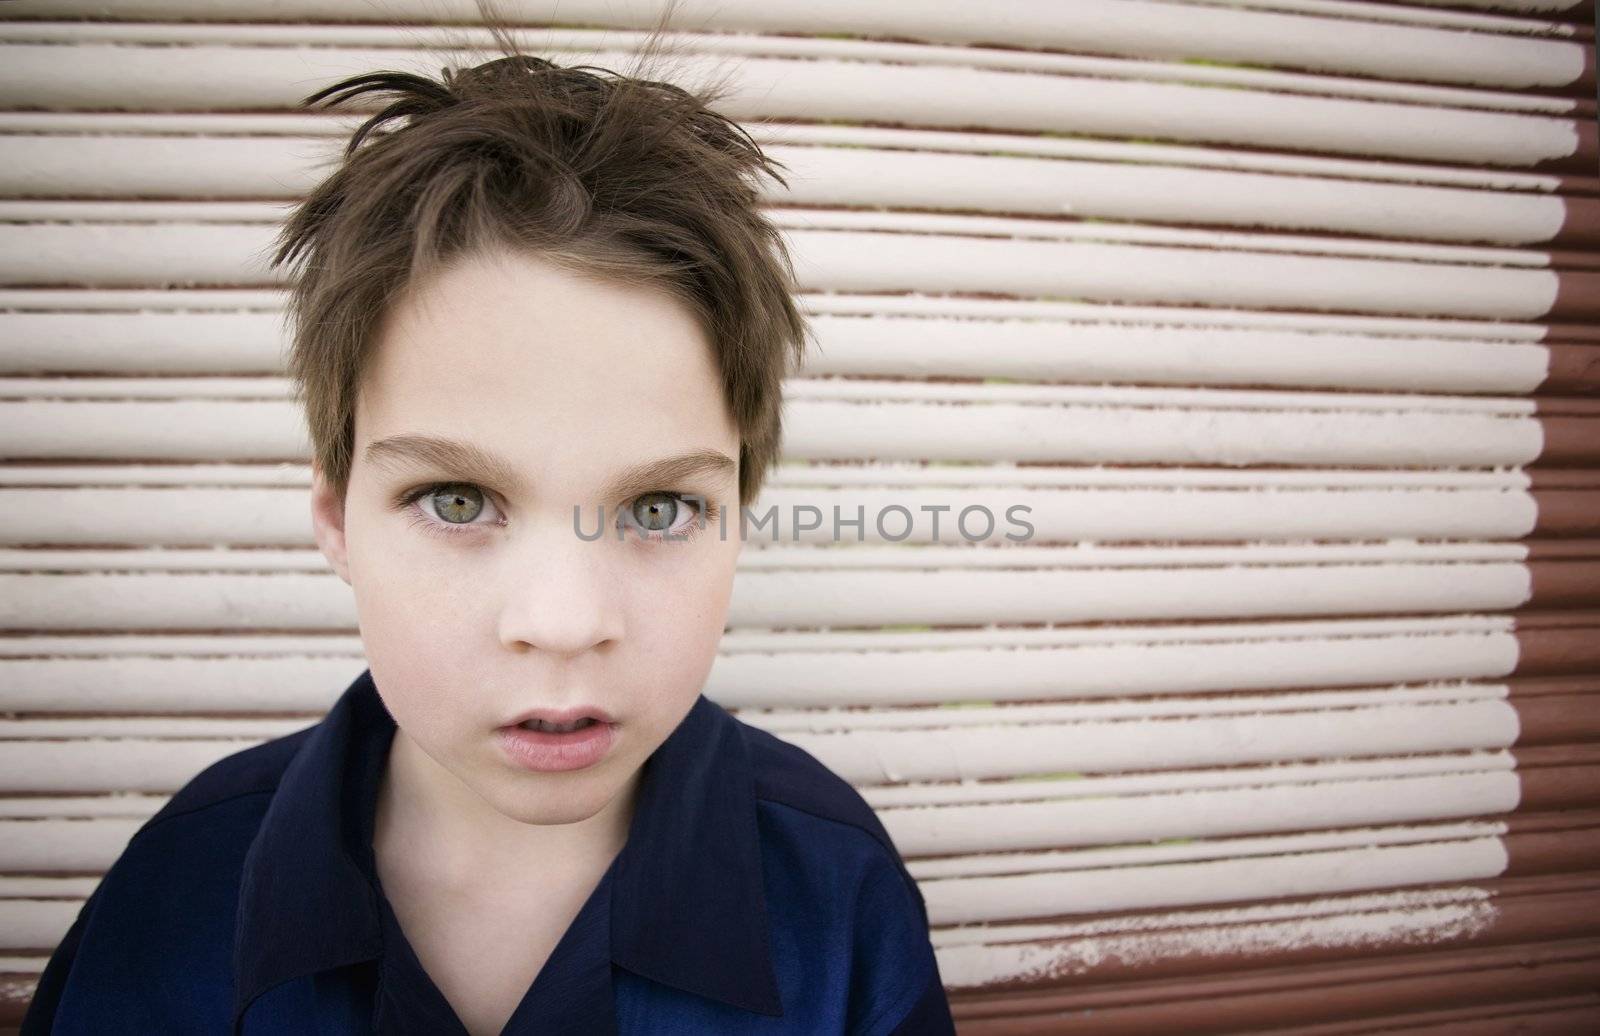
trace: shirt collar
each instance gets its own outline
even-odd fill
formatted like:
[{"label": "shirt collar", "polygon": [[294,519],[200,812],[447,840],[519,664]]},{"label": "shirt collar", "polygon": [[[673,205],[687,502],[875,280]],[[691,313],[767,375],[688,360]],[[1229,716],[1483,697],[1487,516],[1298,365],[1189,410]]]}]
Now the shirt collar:
[{"label": "shirt collar", "polygon": [[[752,767],[739,722],[701,694],[682,721],[645,762],[629,837],[610,870],[610,953],[612,962],[647,979],[757,1013],[782,1015],[770,950]],[[308,736],[286,768],[243,864],[234,949],[234,1032],[253,999],[282,982],[381,956],[382,940],[377,891],[370,880],[372,812],[395,724],[381,701],[369,669],[360,673]]]}]

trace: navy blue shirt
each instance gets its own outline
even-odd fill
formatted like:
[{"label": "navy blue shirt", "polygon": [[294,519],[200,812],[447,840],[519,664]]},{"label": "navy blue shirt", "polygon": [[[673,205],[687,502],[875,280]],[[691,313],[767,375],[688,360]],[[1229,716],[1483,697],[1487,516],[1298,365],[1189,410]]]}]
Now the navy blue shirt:
[{"label": "navy blue shirt", "polygon": [[[945,1034],[955,1032],[930,942],[924,900],[879,820],[853,788],[806,752],[736,718],[703,696],[645,763],[628,838],[505,1024],[504,1036],[531,1034]],[[395,728],[367,670],[354,680],[320,723],[229,756],[198,774],[143,825],[91,895],[42,974],[20,1033],[413,1034],[464,1036],[465,1029],[417,959],[382,892],[371,846],[378,791]]]}]

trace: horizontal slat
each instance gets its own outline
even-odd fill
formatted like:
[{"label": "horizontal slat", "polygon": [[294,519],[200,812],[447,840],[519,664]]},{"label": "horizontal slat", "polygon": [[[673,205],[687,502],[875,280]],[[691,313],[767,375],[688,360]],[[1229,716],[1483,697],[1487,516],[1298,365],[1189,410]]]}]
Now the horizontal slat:
[{"label": "horizontal slat", "polygon": [[[981,211],[1287,230],[1318,230],[1383,238],[1524,245],[1548,241],[1559,234],[1571,205],[1588,214],[1595,202],[1513,192],[1359,182],[1330,177],[1285,176],[1116,162],[1070,161],[1003,155],[967,155],[860,148],[779,146],[764,149],[792,172],[787,187],[763,181],[767,199],[785,204]],[[9,160],[0,172],[0,194],[34,198],[75,197],[298,199],[312,188],[341,144],[336,138],[14,136],[5,140]],[[19,201],[8,206],[14,219],[39,206]],[[1322,240],[1309,248],[1360,247],[1360,243]],[[1588,227],[1576,240],[1593,246],[1600,228]],[[1060,235],[1063,225],[1049,222],[1036,229]]]},{"label": "horizontal slat", "polygon": [[[1416,91],[1405,102],[1373,101],[1155,82],[968,68],[878,64],[831,59],[791,60],[741,56],[731,90],[718,109],[734,119],[835,119],[941,127],[982,127],[1125,137],[1135,125],[1143,136],[1328,153],[1521,167],[1552,163],[1588,173],[1594,160],[1592,136],[1585,142],[1572,119],[1416,104]],[[209,110],[293,108],[307,93],[340,77],[380,67],[436,74],[440,55],[409,49],[415,37],[395,31],[393,47],[289,47],[187,44],[182,62],[172,62],[169,48],[80,43],[72,47],[73,76],[60,76],[60,47],[12,42],[0,71],[0,89],[17,107]],[[727,56],[684,54],[675,69],[675,80],[694,88],[727,70]],[[573,49],[562,54],[569,62],[624,67],[628,53]],[[1574,73],[1577,48],[1563,64]],[[1108,58],[1096,71],[1123,64]]]},{"label": "horizontal slat", "polygon": [[[814,314],[808,317],[819,347],[810,352],[798,376],[911,374],[1092,383],[1108,381],[1187,385],[1271,385],[1457,393],[1526,393],[1538,387],[1550,373],[1552,346],[1503,341],[1465,341],[1434,337],[1403,338],[1347,333],[1182,326],[1129,326],[1083,322]],[[281,374],[283,344],[280,312],[149,313],[0,312],[0,374],[34,371],[142,374]]]},{"label": "horizontal slat", "polygon": [[[777,508],[779,536],[786,542],[825,543],[833,538],[833,516],[866,518],[860,534],[865,542],[883,543],[902,529],[899,521],[880,530],[875,517],[898,505],[918,517],[902,543],[934,543],[931,514],[941,514],[940,541],[956,540],[959,517],[966,508],[981,507],[994,517],[997,535],[1028,535],[1030,543],[1152,541],[1176,544],[1187,541],[1415,538],[1463,540],[1519,538],[1533,531],[1539,510],[1532,495],[1519,491],[1421,490],[1069,490],[993,487],[786,487],[767,485],[749,507],[755,516]],[[313,547],[307,488],[43,488],[0,488],[0,545],[77,546],[116,544],[208,547],[216,544]],[[802,507],[816,508],[823,517],[816,529],[801,530]],[[30,554],[17,559],[24,568],[53,567]],[[968,523],[974,536],[982,533],[982,512],[973,512]],[[770,534],[749,542],[750,548],[770,549]],[[0,554],[0,569],[16,564]],[[592,508],[584,526],[594,525]]]},{"label": "horizontal slat", "polygon": [[[1070,630],[756,634],[737,630],[725,634],[704,688],[707,695],[731,708],[1076,699],[1502,677],[1514,669],[1518,656],[1517,640],[1505,618],[1451,618],[1157,627],[1131,625]],[[218,634],[186,638],[137,636],[77,637],[10,636],[0,640],[0,708],[11,711],[193,711],[209,713],[290,712],[327,709],[341,689],[366,667],[355,638],[271,637]]]},{"label": "horizontal slat", "polygon": [[[1002,853],[995,856],[949,856],[935,861],[911,862],[916,877],[972,876],[987,873],[1029,873],[1114,865],[1143,866],[1154,862],[1143,850],[1079,849],[1072,852],[1028,852],[1076,846],[1087,847],[1252,834],[1471,817],[1510,811],[1518,804],[1518,779],[1511,773],[1475,773],[1253,788],[1213,790],[1099,799],[892,809],[879,812],[900,851],[907,855]],[[1228,858],[1244,854],[1240,847],[1185,845],[1177,856]],[[1300,842],[1285,845],[1263,838],[1249,855],[1311,851]],[[1375,844],[1383,840],[1374,835],[1359,844]]]},{"label": "horizontal slat", "polygon": [[[1132,720],[1352,708],[1362,706],[1504,700],[1509,692],[1504,684],[1441,684],[1432,686],[1346,689],[1262,695],[1239,693],[1218,697],[1161,697],[1025,704],[967,701],[932,707],[909,707],[871,711],[836,709],[738,710],[739,716],[781,736],[797,733],[821,734],[977,727],[1025,726],[1040,723],[1074,723],[1093,720]],[[165,738],[266,737],[291,732],[315,721],[319,715],[310,711],[283,717],[259,718],[199,716],[79,717],[0,718],[0,740],[23,739],[160,737]],[[1587,712],[1588,696],[1579,696]]]},{"label": "horizontal slat", "polygon": [[1027,918],[1070,913],[1094,913],[1392,888],[1406,884],[1456,882],[1495,877],[1505,870],[1507,858],[1503,843],[1496,837],[1419,845],[1337,850],[1241,860],[1213,861],[1029,875],[924,880],[920,884],[932,924],[945,924]]},{"label": "horizontal slat", "polygon": [[[1059,404],[891,402],[796,399],[786,412],[785,451],[791,459],[858,460],[1054,461],[1072,463],[1148,463],[1494,467],[1526,464],[1541,456],[1546,438],[1539,418],[1419,410],[1323,411]],[[310,453],[298,405],[289,400],[74,401],[0,401],[0,435],[10,459],[305,461]],[[1572,425],[1583,430],[1600,419]]]},{"label": "horizontal slat", "polygon": [[[1374,614],[1518,608],[1531,600],[1531,571],[1521,563],[1345,564],[1139,570],[808,570],[743,573],[735,588],[727,622],[733,627],[842,627],[905,624],[941,625]],[[0,574],[0,628],[35,630],[180,630],[213,629],[344,630],[354,627],[354,601],[347,584],[330,573],[279,572],[258,574]],[[1571,569],[1575,577],[1591,578],[1588,567]]]},{"label": "horizontal slat", "polygon": [[[1379,844],[1406,844],[1505,834],[1504,824],[1485,823],[1333,830],[1352,825],[1414,824],[1510,812],[1518,803],[1518,780],[1514,772],[1482,772],[1196,790],[1170,794],[1113,796],[974,807],[945,806],[879,810],[879,815],[916,878],[929,879],[1070,871],[1106,867],[1232,859]],[[35,817],[0,814],[0,830],[11,849],[0,851],[0,872],[65,871],[109,866],[131,835],[129,824],[143,822],[148,816]],[[974,809],[989,812],[994,820],[974,824]],[[1312,815],[1319,830],[1303,834]],[[43,857],[44,851],[69,855]]]},{"label": "horizontal slat", "polygon": [[[787,230],[799,285],[808,290],[978,292],[1146,303],[1174,303],[1531,320],[1552,314],[1560,283],[1571,281],[1575,290],[1600,275],[1538,269],[1206,249],[1204,263],[1195,263],[1195,248],[848,230]],[[273,224],[55,223],[13,225],[0,240],[0,283],[112,286],[272,284],[284,275],[261,267],[260,257],[270,253]],[[1596,302],[1575,296],[1564,300],[1562,318],[1591,318]]]},{"label": "horizontal slat", "polygon": [[[843,778],[860,785],[907,781],[981,779],[1063,771],[1110,772],[1147,769],[1155,759],[1164,769],[1407,752],[1438,752],[1507,747],[1515,741],[1518,727],[1515,709],[1503,701],[1468,701],[1451,703],[1367,706],[1341,710],[1116,722],[1059,723],[934,730],[814,734],[787,732],[783,739],[812,753]],[[0,786],[30,792],[133,791],[174,790],[208,763],[260,740],[166,739],[129,738],[59,741],[10,741],[0,767]],[[298,724],[281,721],[270,728],[275,735]]]},{"label": "horizontal slat", "polygon": [[[796,291],[797,305],[813,314],[1001,319],[1088,321],[1116,326],[1175,325],[1207,329],[1236,328],[1432,338],[1456,341],[1536,342],[1550,337],[1555,329],[1543,323],[1423,318],[1394,315],[1372,316],[1316,312],[1217,310],[1151,305],[1111,305],[1059,299],[1013,299],[917,294],[883,295],[832,291],[821,293]],[[285,296],[281,288],[189,288],[176,286],[159,289],[80,288],[67,296],[56,290],[0,287],[0,304],[6,311],[171,313],[258,310],[282,319]],[[1562,332],[1576,335],[1586,330],[1582,325],[1563,325]]]},{"label": "horizontal slat", "polygon": [[[912,782],[898,785],[864,786],[857,790],[881,816],[898,815],[895,811],[933,807],[964,807],[986,802],[1015,804],[1221,791],[1463,775],[1509,774],[1518,764],[1511,751],[1501,749],[1240,766],[1187,770],[1157,770],[1105,775],[1068,773],[1014,777],[978,782]],[[167,794],[120,791],[72,795],[33,794],[0,798],[0,818],[28,819],[150,818],[166,800]],[[1167,856],[1180,851],[1181,847],[1164,843],[1160,851]],[[116,729],[119,719],[106,718],[107,731]],[[922,861],[920,867],[935,868],[937,861]]]},{"label": "horizontal slat", "polygon": [[[1270,567],[1304,565],[1449,564],[1527,561],[1542,546],[1550,550],[1540,562],[1582,572],[1600,549],[1600,543],[1585,540],[1555,541],[1551,544],[1516,542],[1421,542],[1400,538],[1380,543],[1255,543],[1239,545],[1099,544],[1086,540],[1074,546],[1038,545],[1024,549],[1005,545],[979,546],[959,539],[951,527],[960,523],[943,515],[940,545],[819,545],[800,543],[755,526],[757,515],[750,517],[749,550],[738,563],[749,572],[945,571],[958,572],[1026,569],[1159,570],[1228,566]],[[62,573],[180,573],[251,574],[326,573],[325,557],[314,549],[0,549],[0,571]],[[707,522],[705,536],[720,533],[715,524]],[[736,535],[731,520],[726,535]]]},{"label": "horizontal slat", "polygon": [[[1075,913],[1179,907],[1186,905],[1366,891],[1416,883],[1456,883],[1494,877],[1506,869],[1506,849],[1499,838],[1476,838],[1408,846],[1388,846],[1193,863],[1155,863],[1149,867],[1067,871],[1045,875],[1016,875],[987,878],[923,879],[920,883],[932,924],[965,924]],[[74,919],[78,904],[70,900],[0,900],[0,926],[9,951],[46,945]]]},{"label": "horizontal slat", "polygon": [[[1592,117],[1595,107],[1586,100],[1548,95],[1433,86],[1356,77],[1314,76],[1221,63],[1148,61],[1043,53],[1031,48],[961,49],[873,41],[850,43],[802,38],[754,39],[715,35],[679,37],[685,54],[705,54],[710,61],[764,59],[850,62],[888,67],[946,68],[1170,84],[1492,111]],[[398,38],[392,29],[343,26],[285,27],[253,25],[244,30],[228,25],[185,26],[31,21],[18,24],[0,23],[0,37],[11,46],[34,43],[86,45],[109,42],[122,46],[268,46],[336,49],[416,46],[417,31]],[[599,49],[617,44],[617,34],[547,29],[543,51],[571,61],[618,60]],[[1578,43],[1561,43],[1557,62],[1575,73],[1572,85],[1586,84],[1583,49]],[[492,46],[489,37],[467,30],[467,46]],[[439,46],[454,47],[463,42],[460,36],[434,38]]]},{"label": "horizontal slat", "polygon": [[[1346,491],[1393,490],[1525,491],[1534,486],[1530,473],[1513,467],[1485,470],[1439,469],[1232,469],[1172,466],[1138,468],[1055,465],[1046,467],[975,463],[924,464],[909,462],[818,463],[782,458],[773,467],[766,485],[787,488],[898,486],[907,489],[931,487],[1070,487],[1086,489],[1315,490],[1335,488]],[[165,464],[125,463],[59,465],[42,462],[0,466],[0,485],[16,487],[133,488],[208,487],[291,487],[303,490],[311,485],[310,463]],[[1567,488],[1600,488],[1600,481],[1579,470],[1558,473],[1579,481],[1561,484]]]},{"label": "horizontal slat", "polygon": [[[798,146],[883,149],[989,156],[996,154],[1123,163],[1126,167],[1167,166],[1318,177],[1332,184],[1341,181],[1435,185],[1557,196],[1567,192],[1586,197],[1600,191],[1600,179],[1577,172],[1567,175],[1460,166],[1353,159],[1316,155],[1246,151],[1168,143],[1146,139],[1116,140],[1055,135],[909,129],[886,126],[857,126],[841,123],[768,123],[744,127],[765,149]],[[342,108],[263,113],[0,111],[0,131],[21,140],[34,135],[75,134],[87,144],[99,137],[137,137],[151,134],[179,140],[189,136],[246,136],[270,146],[274,137],[291,136],[324,140],[316,149],[326,151],[335,137],[347,140],[368,116],[344,114]],[[184,183],[184,172],[175,170],[164,185]]]},{"label": "horizontal slat", "polygon": [[[1581,45],[1559,38],[1573,35],[1569,27],[1505,17],[1434,16],[1434,25],[1400,25],[1373,4],[1328,5],[1340,18],[1336,29],[1324,19],[1279,11],[1222,9],[1121,0],[1047,8],[1008,0],[976,10],[961,4],[917,5],[775,2],[685,4],[670,24],[695,29],[714,19],[718,30],[747,33],[729,40],[698,34],[676,36],[675,45],[689,52],[846,55],[881,61],[901,60],[937,62],[1008,63],[1013,67],[1047,67],[1048,50],[1221,65],[1236,63],[1351,74],[1372,79],[1469,84],[1507,89],[1557,88],[1578,82],[1585,68]],[[479,13],[468,3],[401,2],[374,12],[327,0],[321,3],[255,5],[232,12],[251,21],[250,36],[231,26],[162,25],[145,30],[161,39],[261,39],[271,27],[261,22],[303,22],[280,30],[301,40],[369,42],[383,30],[355,26],[364,21],[471,22]],[[122,19],[201,19],[209,9],[198,1],[119,4],[113,8],[72,1],[16,4],[17,14],[62,18],[86,12]],[[638,16],[597,1],[572,4],[519,4],[515,16],[524,21],[642,28]],[[626,33],[543,28],[540,45],[560,50],[632,40]],[[111,24],[97,27],[102,38],[141,38],[143,26]],[[980,46],[930,48],[869,41],[881,36]],[[49,38],[38,27],[12,26],[18,38]],[[1234,69],[1190,68],[1190,77]],[[347,22],[339,29],[304,22]],[[77,38],[92,37],[86,28],[73,27]],[[813,35],[859,37],[848,42]]]}]

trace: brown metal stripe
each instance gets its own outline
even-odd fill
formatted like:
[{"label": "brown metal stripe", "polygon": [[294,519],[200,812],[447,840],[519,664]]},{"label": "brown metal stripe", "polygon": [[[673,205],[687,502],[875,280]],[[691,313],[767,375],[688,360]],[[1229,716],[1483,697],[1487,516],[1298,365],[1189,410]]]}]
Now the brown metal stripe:
[{"label": "brown metal stripe", "polygon": [[1593,743],[1519,746],[1511,750],[1519,767],[1534,768],[1583,767],[1600,766],[1600,746]]},{"label": "brown metal stripe", "polygon": [[1560,538],[1526,539],[1519,541],[1527,548],[1527,557],[1531,560],[1570,560],[1600,558],[1600,540],[1573,536]]},{"label": "brown metal stripe", "polygon": [[1516,744],[1550,744],[1600,740],[1600,694],[1541,696],[1517,699],[1514,703],[1521,726]]},{"label": "brown metal stripe", "polygon": [[1600,135],[1597,131],[1597,123],[1592,119],[1577,119],[1572,122],[1577,138],[1576,148],[1571,154],[1545,159],[1524,168],[1532,171],[1545,172],[1569,171],[1583,175],[1593,175],[1600,163]]},{"label": "brown metal stripe", "polygon": [[1544,998],[1497,1005],[1480,1005],[1464,1009],[1407,1013],[1378,1019],[1371,1018],[1275,1030],[1278,1036],[1360,1036],[1382,1032],[1403,1033],[1407,1036],[1506,1036],[1509,1032],[1522,1036],[1572,1036],[1576,1033],[1600,1033],[1600,993],[1575,997]]},{"label": "brown metal stripe", "polygon": [[1600,675],[1582,674],[1581,675],[1519,676],[1504,681],[1514,704],[1520,704],[1521,699],[1530,697],[1590,693],[1600,693]]},{"label": "brown metal stripe", "polygon": [[1576,465],[1593,466],[1600,465],[1600,419],[1585,417],[1549,416],[1540,419],[1544,432],[1545,442],[1537,463],[1548,465]]},{"label": "brown metal stripe", "polygon": [[1589,826],[1564,830],[1511,833],[1503,838],[1509,854],[1507,875],[1520,875],[1550,873],[1567,873],[1600,860],[1600,827]]},{"label": "brown metal stripe", "polygon": [[1535,413],[1541,416],[1558,416],[1591,417],[1600,416],[1600,398],[1592,398],[1581,395],[1556,395],[1542,393],[1531,397]]},{"label": "brown metal stripe", "polygon": [[[1591,343],[1600,342],[1600,325],[1555,321],[1544,321],[1544,340],[1548,342]],[[1596,188],[1595,195],[1600,197],[1600,181],[1594,181]]]},{"label": "brown metal stripe", "polygon": [[1520,786],[1520,809],[1541,810],[1586,809],[1600,807],[1600,765],[1565,766],[1522,766],[1526,750],[1517,749],[1512,754],[1518,765],[1517,775]]},{"label": "brown metal stripe", "polygon": [[[1600,320],[1600,274],[1581,271],[1557,271],[1557,294],[1547,314],[1553,318],[1592,321]],[[1590,151],[1587,161],[1592,165],[1596,161],[1594,124],[1590,123],[1585,142]]]},{"label": "brown metal stripe", "polygon": [[1554,247],[1545,249],[1549,259],[1547,268],[1559,272],[1572,271],[1585,272],[1600,269],[1600,256],[1590,249],[1583,247]]},{"label": "brown metal stripe", "polygon": [[1582,607],[1600,601],[1600,562],[1578,560],[1547,561],[1530,561],[1526,563],[1531,577],[1531,594],[1526,606],[1543,608]]},{"label": "brown metal stripe", "polygon": [[1565,198],[1563,202],[1565,213],[1562,226],[1551,239],[1551,243],[1580,248],[1595,248],[1600,242],[1600,200],[1589,198]]},{"label": "brown metal stripe", "polygon": [[1535,490],[1530,493],[1537,509],[1537,517],[1533,531],[1534,535],[1600,536],[1600,488],[1588,491],[1564,490]]},{"label": "brown metal stripe", "polygon": [[1549,371],[1537,390],[1571,393],[1600,393],[1600,346],[1572,344],[1549,344]]},{"label": "brown metal stripe", "polygon": [[1555,489],[1600,488],[1600,471],[1594,470],[1531,466],[1523,469],[1522,473],[1528,477],[1530,489]]},{"label": "brown metal stripe", "polygon": [[1001,1036],[1091,1031],[1100,1036],[1137,1036],[1157,1032],[1210,1033],[1389,1015],[1427,1009],[1458,1009],[1466,1005],[1581,995],[1591,992],[1600,958],[1600,940],[1588,938],[1561,944],[1506,945],[1453,951],[1443,950],[1321,965],[1275,966],[1269,970],[1210,978],[1121,983],[1115,988],[1038,994],[952,995],[951,1002],[963,1036]]}]

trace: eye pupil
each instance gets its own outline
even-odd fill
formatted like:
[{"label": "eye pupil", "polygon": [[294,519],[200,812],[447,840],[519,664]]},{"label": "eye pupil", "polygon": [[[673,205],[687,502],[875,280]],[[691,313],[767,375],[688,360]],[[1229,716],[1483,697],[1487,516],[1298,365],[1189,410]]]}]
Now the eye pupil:
[{"label": "eye pupil", "polygon": [[471,486],[453,486],[441,488],[433,494],[435,508],[441,519],[451,523],[469,523],[482,510],[482,499],[480,494]]},{"label": "eye pupil", "polygon": [[657,492],[643,495],[635,500],[632,509],[634,517],[641,527],[649,531],[659,531],[670,528],[677,515],[677,501],[671,494]]}]

